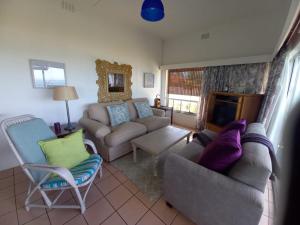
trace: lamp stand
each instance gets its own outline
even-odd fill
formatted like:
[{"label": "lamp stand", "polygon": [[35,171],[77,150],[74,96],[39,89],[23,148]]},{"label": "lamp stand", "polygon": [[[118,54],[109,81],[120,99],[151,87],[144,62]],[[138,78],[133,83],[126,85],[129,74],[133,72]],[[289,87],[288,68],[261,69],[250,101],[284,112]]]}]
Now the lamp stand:
[{"label": "lamp stand", "polygon": [[66,107],[67,113],[68,123],[66,127],[63,129],[70,131],[71,131],[76,128],[74,126],[73,127],[70,121],[70,117],[69,110],[68,100],[65,100]]}]

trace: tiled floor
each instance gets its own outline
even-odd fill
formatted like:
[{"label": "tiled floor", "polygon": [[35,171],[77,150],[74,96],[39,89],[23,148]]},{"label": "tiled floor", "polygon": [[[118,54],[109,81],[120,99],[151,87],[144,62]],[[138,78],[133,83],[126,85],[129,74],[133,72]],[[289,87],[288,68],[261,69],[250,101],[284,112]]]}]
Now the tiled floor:
[{"label": "tiled floor", "polygon": [[[64,224],[71,225],[135,225],[190,225],[194,224],[174,209],[168,208],[162,198],[155,202],[151,201],[125,176],[118,170],[109,164],[105,163],[103,170],[103,177],[101,181],[97,177],[87,197],[87,211],[81,216],[79,209],[53,209],[49,210],[33,208],[28,212],[23,208],[27,185],[27,179],[23,173],[19,168],[12,169],[0,172],[0,225],[18,225],[22,224],[31,225],[60,225]],[[266,207],[260,225],[271,225],[273,210],[272,211],[273,202],[271,196],[272,191],[270,185],[268,185],[265,197]],[[60,203],[74,203],[76,200],[72,192],[68,191],[61,198]],[[37,194],[32,198],[37,202],[42,202],[41,195]]]}]

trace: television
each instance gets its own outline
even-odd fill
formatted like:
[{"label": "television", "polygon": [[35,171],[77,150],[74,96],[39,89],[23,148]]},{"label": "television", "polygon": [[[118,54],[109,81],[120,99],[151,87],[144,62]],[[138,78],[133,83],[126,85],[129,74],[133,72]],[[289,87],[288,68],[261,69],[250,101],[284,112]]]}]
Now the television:
[{"label": "television", "polygon": [[232,121],[236,120],[235,119],[237,108],[237,104],[228,103],[224,102],[216,102],[213,111],[213,115],[212,120],[211,122],[219,126],[224,126]]}]

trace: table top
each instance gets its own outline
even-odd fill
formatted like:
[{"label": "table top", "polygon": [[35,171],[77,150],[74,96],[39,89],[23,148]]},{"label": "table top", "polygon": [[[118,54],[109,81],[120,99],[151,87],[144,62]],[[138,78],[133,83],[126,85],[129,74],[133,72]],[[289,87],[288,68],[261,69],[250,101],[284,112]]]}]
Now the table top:
[{"label": "table top", "polygon": [[158,107],[154,106],[150,106],[153,108],[162,109],[171,110],[174,108],[172,107],[166,106],[162,106],[162,105]]},{"label": "table top", "polygon": [[140,148],[152,154],[157,155],[166,150],[180,141],[191,134],[192,132],[188,130],[171,126],[168,126],[157,130],[145,135],[132,140],[131,143]]},{"label": "table top", "polygon": [[52,131],[56,134],[57,137],[63,137],[73,133],[81,129],[82,129],[82,128],[79,123],[72,123],[72,124],[75,128],[72,130],[71,131],[63,129],[68,125],[66,124],[61,124],[61,132],[59,133],[55,133],[55,132],[54,126],[49,127],[53,130]]}]

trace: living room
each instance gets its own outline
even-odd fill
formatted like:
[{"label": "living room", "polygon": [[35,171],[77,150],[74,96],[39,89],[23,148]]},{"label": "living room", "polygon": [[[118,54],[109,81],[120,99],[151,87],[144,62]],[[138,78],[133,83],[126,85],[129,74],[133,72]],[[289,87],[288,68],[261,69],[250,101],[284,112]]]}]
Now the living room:
[{"label": "living room", "polygon": [[[297,88],[298,58],[299,0],[266,0],[244,1],[232,0],[225,2],[201,0],[174,1],[146,0],[26,0],[0,0],[0,71],[1,75],[0,90],[0,121],[23,115],[31,115],[42,120],[48,127],[62,131],[55,134],[62,139],[83,129],[85,137],[94,141],[89,150],[100,157],[98,170],[102,172],[102,177],[94,176],[89,182],[91,189],[87,189],[87,198],[80,202],[76,192],[66,191],[57,202],[66,204],[82,203],[78,209],[55,209],[54,205],[48,206],[45,195],[39,197],[33,196],[33,201],[46,202],[43,207],[34,207],[25,201],[28,184],[27,174],[20,167],[20,159],[13,150],[17,146],[10,135],[6,135],[4,129],[0,133],[0,224],[200,224],[252,224],[269,225],[275,223],[274,208],[278,204],[277,181],[262,178],[256,188],[258,203],[263,204],[262,208],[229,200],[228,211],[216,211],[216,220],[211,213],[218,203],[214,202],[205,212],[206,201],[213,201],[208,197],[195,205],[185,206],[186,202],[175,198],[173,192],[166,193],[166,189],[182,185],[170,178],[183,175],[171,166],[178,160],[174,155],[189,147],[194,155],[199,146],[194,144],[204,136],[210,140],[216,138],[209,131],[220,132],[229,121],[246,119],[249,131],[256,131],[270,139],[280,158],[282,153],[282,135],[287,116],[296,104],[298,95]],[[231,168],[230,172],[211,173],[211,181],[219,178],[224,186],[221,193],[230,187],[228,176],[232,176],[232,180],[237,180],[241,169],[235,171]],[[63,84],[50,86],[47,82],[62,82],[44,78],[50,67],[62,70]],[[115,102],[111,105],[126,104],[129,119],[112,126],[113,117],[119,119],[120,109],[110,109],[110,102]],[[213,190],[216,185],[200,187],[190,181],[183,190],[174,188],[179,194],[192,192],[201,187],[205,191]],[[257,153],[257,160],[267,157],[266,163],[261,165],[266,171],[257,171],[265,176],[274,173],[270,157]],[[160,18],[147,18],[148,14],[143,14],[148,4],[164,11]],[[230,105],[235,104],[234,116],[220,106],[225,100]],[[244,207],[239,220],[232,215],[232,207]],[[67,90],[71,92],[68,98],[58,90],[60,86],[74,87]],[[276,64],[293,60],[292,66],[281,68]],[[64,130],[69,120],[78,127],[73,130]],[[292,92],[285,102],[282,93],[286,90]],[[261,123],[262,128],[248,125],[255,122]],[[267,152],[266,147],[258,143],[258,148]],[[141,113],[150,113],[144,121]],[[249,97],[258,98],[257,102],[252,100],[247,103]],[[117,130],[119,125],[123,126],[122,134]],[[248,149],[246,142],[243,146],[245,153]],[[203,210],[203,216],[195,207]],[[241,185],[250,182],[242,180]]]}]

